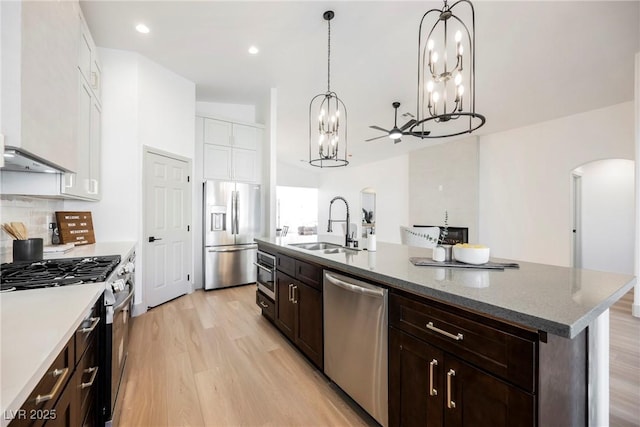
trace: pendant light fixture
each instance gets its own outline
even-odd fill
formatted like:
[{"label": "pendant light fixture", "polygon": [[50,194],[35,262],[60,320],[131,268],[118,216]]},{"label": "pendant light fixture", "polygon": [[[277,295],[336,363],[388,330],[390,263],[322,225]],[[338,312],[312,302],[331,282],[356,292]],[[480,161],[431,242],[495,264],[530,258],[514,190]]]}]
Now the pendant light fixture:
[{"label": "pendant light fixture", "polygon": [[327,11],[322,14],[328,25],[327,91],[312,98],[309,109],[309,162],[312,166],[321,167],[338,167],[348,165],[347,154],[347,113],[345,105],[339,98],[336,93],[331,91],[330,82],[331,27],[331,21],[335,15],[333,11]]},{"label": "pendant light fixture", "polygon": [[[416,123],[410,130],[413,135],[422,138],[438,138],[454,136],[472,132],[484,125],[486,118],[475,111],[475,15],[473,6],[469,0],[459,0],[450,6],[446,0],[442,9],[431,9],[424,14],[419,27],[418,76],[418,99]],[[467,18],[467,25],[460,17]]]}]

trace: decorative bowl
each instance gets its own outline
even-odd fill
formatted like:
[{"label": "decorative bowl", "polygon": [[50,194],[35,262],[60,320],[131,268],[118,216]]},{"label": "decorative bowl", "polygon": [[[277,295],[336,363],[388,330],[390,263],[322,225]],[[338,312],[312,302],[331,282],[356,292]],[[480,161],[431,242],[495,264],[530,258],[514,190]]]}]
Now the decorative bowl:
[{"label": "decorative bowl", "polygon": [[458,244],[453,246],[453,256],[455,260],[468,264],[479,265],[487,263],[489,261],[490,253],[490,248],[482,245]]}]

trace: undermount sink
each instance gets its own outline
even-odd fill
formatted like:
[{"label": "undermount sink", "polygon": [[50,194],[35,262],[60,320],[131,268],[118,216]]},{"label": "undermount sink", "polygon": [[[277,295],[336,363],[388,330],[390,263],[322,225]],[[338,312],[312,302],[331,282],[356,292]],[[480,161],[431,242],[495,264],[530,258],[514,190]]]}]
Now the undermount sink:
[{"label": "undermount sink", "polygon": [[308,243],[304,243],[290,244],[290,246],[294,246],[303,249],[314,251],[322,250],[337,249],[342,249],[341,245],[325,242],[312,242]]},{"label": "undermount sink", "polygon": [[353,253],[357,252],[357,249],[353,249],[341,247],[336,248],[328,249],[327,249],[322,253],[327,254],[346,253]]}]

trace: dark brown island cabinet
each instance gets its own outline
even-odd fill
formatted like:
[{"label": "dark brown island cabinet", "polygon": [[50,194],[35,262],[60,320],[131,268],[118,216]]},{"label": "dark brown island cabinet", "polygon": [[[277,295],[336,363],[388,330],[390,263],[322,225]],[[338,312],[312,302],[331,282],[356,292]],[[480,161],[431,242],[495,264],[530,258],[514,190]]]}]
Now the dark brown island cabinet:
[{"label": "dark brown island cabinet", "polygon": [[290,339],[302,353],[310,359],[317,368],[323,370],[323,309],[322,286],[322,267],[278,253],[276,257],[277,270],[276,279],[275,323],[282,333]]},{"label": "dark brown island cabinet", "polygon": [[[381,283],[378,285],[389,289],[388,391],[389,427],[427,426],[508,427],[585,426],[588,422],[588,361],[587,328],[571,339],[559,337],[502,319]],[[323,366],[323,338],[322,265],[277,252],[277,283],[274,324],[322,371]],[[264,315],[269,317],[269,311],[262,306]],[[361,279],[373,282],[371,277]]]},{"label": "dark brown island cabinet", "polygon": [[98,405],[100,381],[99,341],[98,336],[104,324],[100,309],[103,304],[101,296],[92,308],[90,312],[60,353],[19,410],[14,413],[4,415],[12,417],[9,427],[38,426],[56,427],[61,426],[97,426],[102,424]]}]

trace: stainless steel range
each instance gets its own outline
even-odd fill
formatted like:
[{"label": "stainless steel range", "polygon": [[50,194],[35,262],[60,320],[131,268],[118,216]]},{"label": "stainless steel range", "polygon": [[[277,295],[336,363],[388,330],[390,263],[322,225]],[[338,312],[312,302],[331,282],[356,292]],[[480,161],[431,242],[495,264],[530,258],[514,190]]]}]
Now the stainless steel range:
[{"label": "stainless steel range", "polygon": [[65,258],[26,262],[3,263],[0,267],[0,292],[18,292],[32,289],[105,282],[104,303],[100,325],[100,341],[101,365],[103,369],[99,370],[102,391],[100,400],[102,408],[101,413],[106,426],[117,425],[118,406],[122,399],[120,387],[124,373],[128,351],[129,333],[131,323],[130,319],[135,289],[134,271],[135,251],[124,260],[119,255],[73,258]]}]

